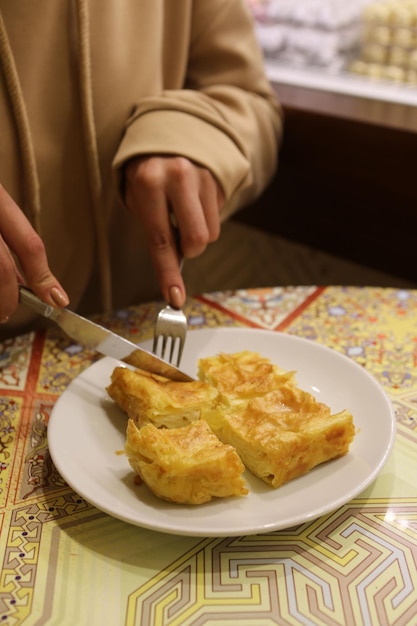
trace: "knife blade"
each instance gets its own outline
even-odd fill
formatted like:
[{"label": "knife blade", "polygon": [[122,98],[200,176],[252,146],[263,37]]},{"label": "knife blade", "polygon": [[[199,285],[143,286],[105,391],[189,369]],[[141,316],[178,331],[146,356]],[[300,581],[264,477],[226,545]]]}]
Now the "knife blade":
[{"label": "knife blade", "polygon": [[30,308],[35,312],[53,321],[72,339],[78,343],[101,354],[115,358],[135,367],[180,382],[188,382],[194,379],[179,369],[148,351],[138,347],[137,345],[104,327],[93,322],[66,308],[60,309],[47,304],[41,300],[28,288],[19,285],[19,302]]}]

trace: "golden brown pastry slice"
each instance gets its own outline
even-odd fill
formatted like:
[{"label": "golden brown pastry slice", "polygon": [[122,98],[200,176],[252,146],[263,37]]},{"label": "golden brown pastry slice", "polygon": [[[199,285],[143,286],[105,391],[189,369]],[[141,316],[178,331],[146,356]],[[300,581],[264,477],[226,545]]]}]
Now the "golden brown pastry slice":
[{"label": "golden brown pastry slice", "polygon": [[170,429],[162,428],[158,429],[150,423],[139,429],[130,418],[127,426],[126,451],[131,466],[155,495],[166,500],[186,504],[202,504],[214,498],[223,498],[233,496],[242,496],[248,493],[242,476],[244,466],[235,450],[230,446],[224,444],[214,435],[205,421],[201,420],[183,427]]},{"label": "golden brown pastry slice", "polygon": [[329,407],[315,399],[313,395],[297,387],[294,372],[284,372],[256,353],[244,352],[207,358],[199,360],[199,376],[219,388],[221,397],[226,403],[206,417],[209,425],[222,441],[234,447],[248,469],[273,487],[277,487],[290,480],[306,473],[316,465],[347,453],[355,432],[352,416],[347,410],[332,416]]},{"label": "golden brown pastry slice", "polygon": [[254,474],[275,488],[294,478],[305,474],[317,465],[347,453],[355,433],[351,414],[347,410],[333,415],[328,412],[309,413],[305,412],[267,412],[259,408],[255,402],[249,402],[245,408],[225,414],[218,432],[220,440],[234,447],[247,468]]},{"label": "golden brown pastry slice", "polygon": [[220,393],[222,401],[227,404],[242,404],[253,398],[281,388],[294,386],[294,373],[281,370],[268,359],[254,352],[248,351],[243,351],[233,354],[226,354],[222,353],[216,356],[199,359],[199,379],[217,388]]},{"label": "golden brown pastry slice", "polygon": [[200,381],[182,382],[176,382],[166,378],[137,369],[133,370],[121,366],[115,368],[112,374],[111,383],[107,388],[108,394],[128,415],[139,427],[149,422],[158,427],[179,427],[200,419],[215,406],[218,396],[218,392],[208,384]]}]

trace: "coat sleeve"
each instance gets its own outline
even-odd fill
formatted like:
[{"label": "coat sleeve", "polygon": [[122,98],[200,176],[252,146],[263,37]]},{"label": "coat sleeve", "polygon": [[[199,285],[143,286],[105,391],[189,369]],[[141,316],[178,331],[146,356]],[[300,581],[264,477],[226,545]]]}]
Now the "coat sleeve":
[{"label": "coat sleeve", "polygon": [[226,217],[236,209],[256,198],[266,186],[275,171],[281,133],[281,109],[265,74],[262,52],[257,41],[251,15],[245,0],[198,0],[193,3],[193,8],[189,31],[188,60],[185,69],[183,86],[166,89],[160,94],[142,99],[128,121],[125,134],[113,163],[114,168],[119,171],[128,159],[141,154],[182,155],[209,169],[221,185],[226,199],[222,217]]}]

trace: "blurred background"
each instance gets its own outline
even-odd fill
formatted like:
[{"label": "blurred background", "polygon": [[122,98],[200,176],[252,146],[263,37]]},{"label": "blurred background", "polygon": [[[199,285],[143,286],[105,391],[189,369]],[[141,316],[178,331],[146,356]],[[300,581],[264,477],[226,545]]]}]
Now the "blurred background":
[{"label": "blurred background", "polygon": [[366,78],[417,86],[417,0],[248,0],[254,16],[258,37],[267,60],[294,69],[307,68],[331,75],[355,74]]},{"label": "blurred background", "polygon": [[[189,290],[196,292],[270,285],[315,284],[374,285],[400,287],[417,287],[417,0],[247,0],[253,15],[257,35],[264,54],[268,76],[283,106],[285,123],[277,173],[268,189],[258,201],[240,212],[224,226],[221,244],[215,244],[200,258],[192,262],[200,277],[198,285],[188,284]],[[224,245],[230,251],[224,256]]]}]

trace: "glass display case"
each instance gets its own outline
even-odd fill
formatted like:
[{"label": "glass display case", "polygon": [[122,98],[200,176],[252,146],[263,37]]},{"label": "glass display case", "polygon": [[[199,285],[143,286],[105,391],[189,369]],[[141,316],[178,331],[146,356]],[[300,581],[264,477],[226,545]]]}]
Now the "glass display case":
[{"label": "glass display case", "polygon": [[417,0],[304,0],[248,0],[254,16],[257,35],[264,53],[268,74],[273,81],[295,85],[413,105],[417,105]]}]

